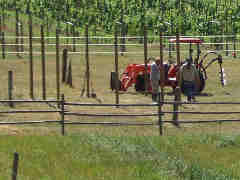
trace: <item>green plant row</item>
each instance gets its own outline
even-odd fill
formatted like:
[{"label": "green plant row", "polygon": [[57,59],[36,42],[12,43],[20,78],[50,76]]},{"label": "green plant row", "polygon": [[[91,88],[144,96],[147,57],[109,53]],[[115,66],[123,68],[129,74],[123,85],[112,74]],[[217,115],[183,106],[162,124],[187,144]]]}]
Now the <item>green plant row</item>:
[{"label": "green plant row", "polygon": [[176,32],[176,27],[179,27],[182,35],[192,35],[231,34],[237,34],[240,30],[240,13],[240,4],[239,0],[196,0],[192,1],[184,0],[124,0],[50,0],[0,0],[1,12],[1,18],[8,14],[6,10],[18,10],[23,14],[27,14],[31,13],[42,20],[42,23],[47,23],[46,18],[50,21],[57,21],[59,26],[65,29],[68,23],[80,29],[87,24],[88,24],[92,33],[97,31],[103,34],[113,34],[116,27],[124,34],[134,35],[139,34],[143,34],[143,26],[147,26],[150,34],[155,35],[160,29],[169,35],[174,35]]}]

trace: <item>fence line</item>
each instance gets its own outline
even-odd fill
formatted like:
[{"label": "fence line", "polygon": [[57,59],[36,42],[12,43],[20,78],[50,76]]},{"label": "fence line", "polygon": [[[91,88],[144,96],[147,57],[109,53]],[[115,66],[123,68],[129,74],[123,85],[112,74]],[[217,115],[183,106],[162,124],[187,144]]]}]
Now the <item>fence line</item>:
[{"label": "fence line", "polygon": [[[235,44],[236,45],[240,44],[240,43],[223,42],[218,42],[216,43],[201,43],[201,45],[231,45]],[[110,43],[89,43],[89,46],[114,46],[114,44]],[[12,43],[8,44],[1,44],[0,42],[0,46],[4,45],[7,46],[30,46],[28,45],[30,44],[26,43],[20,44],[22,43],[16,44]],[[67,43],[69,44],[63,43],[58,44],[61,46],[74,46],[72,45],[79,46],[84,46],[87,44],[81,43],[77,43],[73,44]],[[126,46],[143,46],[143,43],[130,43],[132,44],[128,43],[122,44],[120,43],[117,45],[121,46],[125,45]],[[159,46],[159,44],[157,43],[152,43],[150,42],[149,41],[148,46],[152,47],[151,46],[155,45]],[[56,43],[46,43],[46,45],[51,46],[56,46]],[[170,45],[168,44],[175,45],[175,43],[174,43],[162,43],[165,45]],[[40,46],[43,44],[40,44],[36,43],[32,45],[35,46]],[[180,43],[183,45],[189,45],[189,43]]]},{"label": "fence line", "polygon": [[62,112],[59,110],[12,110],[8,111],[0,111],[0,114],[3,114],[10,113],[8,114],[13,113],[51,113]]},{"label": "fence line", "polygon": [[[181,124],[185,124],[208,123],[213,123],[234,122],[240,122],[240,120],[238,119],[234,119],[226,120],[228,119],[208,120],[186,120],[176,121],[172,120],[170,121],[162,120],[162,116],[166,113],[169,113],[174,115],[179,113],[192,114],[208,114],[206,115],[213,114],[239,114],[240,112],[236,111],[237,112],[197,112],[175,111],[162,111],[160,107],[161,106],[165,104],[179,105],[184,104],[209,104],[217,105],[215,104],[230,105],[239,105],[240,103],[240,102],[196,102],[192,103],[186,102],[178,102],[174,101],[170,102],[160,102],[159,100],[158,104],[95,104],[83,103],[65,102],[63,99],[62,103],[63,102],[65,106],[83,106],[87,107],[98,106],[103,107],[110,106],[117,107],[142,106],[140,107],[147,106],[157,106],[158,108],[158,113],[146,114],[140,114],[137,116],[157,116],[159,121],[155,122],[138,123],[134,122],[133,123],[125,122],[116,122],[118,123],[112,122],[64,122],[64,119],[62,125],[63,127],[65,123],[66,124],[91,125],[107,125],[128,126],[133,125],[138,126],[153,125],[151,126],[158,125],[159,127],[159,131],[161,136],[163,133],[163,123],[170,123],[174,124],[178,126]],[[137,114],[96,114],[84,113],[71,112],[67,112],[62,115],[86,116],[90,117],[94,116],[99,117],[109,117],[113,116],[120,117],[130,116],[134,116]]]},{"label": "fence line", "polygon": [[80,125],[105,125],[120,126],[149,126],[158,125],[157,123],[151,122],[141,122],[143,123],[137,122],[66,122],[63,124],[75,125],[73,124]]},{"label": "fence line", "polygon": [[84,116],[99,117],[138,117],[136,116],[141,117],[158,116],[158,113],[144,114],[112,114],[108,113],[104,114],[99,114],[83,113],[72,112],[63,113],[66,115]]},{"label": "fence line", "polygon": [[[2,41],[0,45],[2,48],[3,57],[5,60],[5,54],[15,54],[19,56],[20,55],[28,54],[31,52],[26,51],[23,50],[24,46],[29,46],[29,44],[30,43],[34,46],[41,46],[41,43],[33,43],[31,42],[27,43],[23,43],[23,39],[26,39],[30,37],[26,36],[6,36],[2,35]],[[236,46],[239,46],[239,42],[236,38],[240,35],[213,35],[209,36],[182,36],[180,37],[187,38],[206,38],[204,37],[213,38],[221,37],[222,39],[221,42],[204,42],[200,44],[207,45],[213,45],[217,46],[217,45],[221,46],[226,45],[226,49],[221,49],[221,52],[225,52],[228,57],[228,52],[234,52],[232,56],[236,57],[236,52],[237,54],[240,50],[237,50]],[[80,54],[84,55],[86,53],[84,52],[77,52],[76,47],[76,46],[80,46],[84,47],[86,43],[76,43],[76,39],[83,40],[87,38],[84,36],[76,36],[72,37],[62,36],[58,38],[61,39],[71,39],[74,41],[70,44],[71,43],[46,43],[47,46],[57,46],[57,44],[60,46],[73,46],[73,52],[69,52],[69,54]],[[160,45],[153,41],[156,40],[160,38],[159,36],[148,36],[149,40],[148,45],[150,47],[156,45]],[[125,46],[123,47],[130,46],[143,46],[144,42],[140,42],[138,43],[121,43],[117,45],[120,46]],[[89,46],[110,46],[114,47],[115,44],[111,43],[89,43]],[[102,40],[106,39],[110,39],[114,40],[114,36],[104,37],[106,36],[90,36],[89,39],[98,39]],[[174,49],[171,49],[170,46],[175,44],[176,43],[166,42],[163,44],[168,47],[169,45],[168,50],[164,50],[164,52],[173,53],[175,53]],[[125,55],[126,54],[141,55],[145,53],[143,52],[128,52],[124,50],[120,50],[122,51],[117,54]],[[117,37],[120,39],[129,39],[129,42],[132,38],[134,40],[143,39],[143,37],[141,36],[128,36],[124,37]],[[89,54],[109,54],[111,55],[115,53],[111,51],[96,51],[94,52],[89,52]],[[9,43],[5,44],[6,40],[7,39],[22,39],[21,43],[16,42],[11,44]],[[6,46],[15,46],[17,50],[13,52],[9,51],[5,52]],[[47,55],[55,55],[56,52],[53,52],[49,51],[44,54]],[[44,37],[44,39],[55,39],[57,38],[52,36],[48,37]],[[177,38],[174,36],[163,36],[163,38]],[[36,52],[32,52],[36,55],[40,55],[43,53],[38,51]],[[31,37],[31,39],[37,39],[41,40],[41,37],[35,36],[37,37]],[[232,43],[230,40],[224,39],[223,38],[229,38],[231,37],[232,39]],[[151,53],[160,53],[157,51],[151,51],[150,49]],[[188,43],[181,43],[182,45],[186,44],[190,44]],[[18,47],[23,47],[20,51]],[[205,52],[208,50],[201,50]],[[182,51],[185,52],[190,52],[188,51]]]},{"label": "fence line", "polygon": [[[130,106],[158,106],[158,104],[102,104],[86,103],[82,103],[68,102],[63,103],[66,105],[73,106],[75,105],[80,106],[116,106],[121,107],[121,106],[125,107]],[[207,105],[211,104],[230,105],[240,105],[240,102],[190,102],[192,103],[188,102],[172,101],[165,101],[160,103],[165,104],[180,104],[178,105],[185,104],[202,104],[200,105],[209,104]]]},{"label": "fence line", "polygon": [[[122,122],[75,122],[67,121],[69,122],[65,122],[65,124],[71,124],[88,125],[114,125],[123,126],[127,125],[132,126],[130,125],[137,126],[148,126],[153,125],[151,126],[158,125],[159,125],[157,121],[155,122]],[[181,124],[193,124],[210,123],[215,123],[232,122],[240,122],[240,119],[224,119],[220,120],[186,120],[177,121]],[[172,124],[174,122],[171,120],[162,120],[162,123],[168,123]]]},{"label": "fence line", "polygon": [[[119,51],[118,55],[119,54],[132,54],[136,55],[141,54],[141,55],[145,53],[141,52],[125,52]],[[113,52],[90,52],[88,53],[94,55],[99,54],[103,54],[107,55],[108,54],[112,55],[115,53]],[[27,51],[23,52],[4,52],[7,54],[29,54],[29,52],[25,52]],[[79,54],[83,55],[87,53],[84,52],[69,52],[68,54],[74,55]],[[220,50],[223,52],[239,52],[240,50]],[[49,55],[56,55],[56,53],[54,52],[47,52],[44,54]],[[41,55],[41,52],[32,52],[37,55]],[[154,52],[159,53],[159,51],[158,51],[151,51],[149,52],[156,53]],[[181,49],[181,52],[190,52],[188,51],[182,51]],[[177,51],[172,51],[170,52],[175,53]],[[165,50],[165,52],[169,52],[170,51]],[[208,52],[207,50],[206,52]]]},{"label": "fence line", "polygon": [[57,120],[44,120],[42,121],[28,121],[14,122],[0,122],[0,125],[19,125],[34,124],[49,123],[58,123],[61,121]]},{"label": "fence line", "polygon": [[[107,55],[108,54],[112,55],[116,52],[112,51],[97,51],[99,52],[95,51],[96,52],[91,51],[90,53],[89,51],[89,54],[93,54],[94,55],[99,54],[103,54]],[[136,55],[137,54],[141,54],[141,55],[145,53],[143,52],[135,52],[119,51],[118,54],[132,54]],[[7,51],[9,52],[5,52],[5,54],[27,54],[27,55],[31,52],[27,51],[17,52],[13,51],[11,52]],[[240,48],[238,51],[238,49],[234,50],[236,49],[230,49],[226,50],[219,50],[217,51],[226,52],[240,52]],[[68,52],[68,54],[75,55],[75,54],[79,54],[83,55],[87,53],[79,51],[78,51],[74,52]],[[44,54],[46,55],[56,55],[56,52],[52,51],[49,51]],[[176,53],[176,51],[172,50],[163,50],[163,52],[167,52]],[[39,51],[34,51],[33,54],[37,55],[41,55],[42,53]],[[159,53],[159,51],[150,50],[149,52],[155,53]],[[190,52],[187,50],[181,50],[181,52]],[[208,50],[202,50],[202,52],[211,52]]]},{"label": "fence line", "polygon": [[[230,38],[236,38],[240,37],[240,35],[236,34],[237,35],[216,35],[200,36],[202,35],[196,36],[191,36],[186,35],[184,36],[182,35],[179,37],[184,38],[221,38],[225,37]],[[63,39],[84,39],[87,37],[83,36],[61,36],[58,38]],[[114,39],[114,36],[89,36],[90,39]],[[124,36],[120,36],[117,38],[128,39],[141,39],[144,37],[142,36],[128,36],[122,37]],[[23,38],[27,39],[30,37],[28,36],[17,36],[19,37],[13,36],[5,36],[5,37],[10,39]],[[47,36],[49,37],[45,37],[45,39],[54,39],[57,37],[53,36]],[[164,38],[176,38],[176,36],[161,36]],[[159,36],[148,36],[148,38],[154,38],[159,39]],[[34,36],[31,38],[35,39],[39,39],[42,37],[38,36]]]},{"label": "fence line", "polygon": [[[162,111],[160,107],[166,104],[174,105],[189,104],[199,104],[197,105],[203,104],[214,105],[218,104],[223,105],[239,105],[240,102],[197,102],[193,103],[169,101],[170,102],[158,102],[158,104],[97,104],[85,103],[67,102],[64,100],[64,96],[63,94],[61,100],[0,100],[0,103],[50,103],[50,102],[59,104],[60,108],[56,110],[18,110],[0,111],[0,114],[9,113],[58,113],[62,116],[60,120],[24,121],[16,122],[0,122],[0,125],[24,125],[29,124],[52,123],[57,123],[61,125],[61,132],[63,136],[65,133],[65,125],[100,125],[123,126],[159,126],[160,130],[162,133],[163,123],[170,123],[174,124],[176,121],[171,120],[163,120],[162,117],[165,113],[172,114],[177,114],[175,113],[184,114],[208,114],[206,115],[213,114],[240,114],[240,111],[228,112],[203,112],[199,111],[195,112],[185,111]],[[112,113],[100,114],[83,113],[75,112],[70,112],[65,109],[65,106],[94,107],[92,106],[105,107],[158,107],[158,111],[157,113],[125,114],[110,114]],[[154,117],[158,117],[158,121],[144,122],[85,122],[81,122],[65,121],[65,116],[73,116],[94,117],[92,116],[99,117]],[[181,120],[177,121],[177,123],[178,125],[183,124],[209,123],[237,122],[240,122],[240,119],[219,119],[215,120]]]}]

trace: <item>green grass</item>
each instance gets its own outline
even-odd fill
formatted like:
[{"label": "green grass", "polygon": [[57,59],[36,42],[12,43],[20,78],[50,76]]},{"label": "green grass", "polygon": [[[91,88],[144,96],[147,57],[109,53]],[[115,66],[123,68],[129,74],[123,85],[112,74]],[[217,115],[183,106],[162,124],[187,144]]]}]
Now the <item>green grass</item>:
[{"label": "green grass", "polygon": [[229,139],[223,136],[218,136],[204,135],[200,137],[192,135],[184,136],[167,136],[163,137],[153,136],[149,137],[143,136],[114,136],[110,137],[97,133],[87,134],[83,133],[80,135],[75,135],[63,137],[59,136],[2,136],[1,145],[0,178],[5,180],[10,179],[14,151],[19,153],[19,179],[38,179],[43,180],[48,179],[55,180],[63,180],[68,179],[72,180],[83,179],[145,179],[153,180],[158,179],[204,179],[208,180],[213,179],[239,179],[240,175],[238,170],[239,166],[239,151],[238,153],[240,136],[233,136]]}]

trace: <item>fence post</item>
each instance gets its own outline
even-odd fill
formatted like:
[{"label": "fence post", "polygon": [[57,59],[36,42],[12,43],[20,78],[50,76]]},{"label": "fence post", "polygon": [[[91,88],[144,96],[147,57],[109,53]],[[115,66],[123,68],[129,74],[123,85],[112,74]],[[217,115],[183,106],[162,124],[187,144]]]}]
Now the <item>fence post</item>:
[{"label": "fence post", "polygon": [[29,15],[28,16],[29,32],[29,67],[30,71],[29,69],[30,75],[29,74],[30,78],[30,95],[31,99],[34,99],[34,79],[33,75],[34,77],[33,62],[33,45],[32,38],[33,34],[32,25],[32,14],[30,8],[30,2],[28,2],[28,11]]},{"label": "fence post", "polygon": [[13,165],[12,174],[12,180],[17,180],[18,168],[18,163],[19,157],[18,153],[15,152],[14,155]]},{"label": "fence post", "polygon": [[144,68],[145,66],[144,73],[144,79],[145,85],[144,83],[145,89],[145,95],[149,94],[148,93],[148,87],[149,85],[148,80],[149,80],[147,71],[148,65],[148,45],[147,47],[148,40],[147,27],[145,24],[143,28],[144,33],[143,31],[144,35]]},{"label": "fence post", "polygon": [[73,25],[72,28],[72,40],[73,46],[72,44],[73,48],[73,52],[76,52],[76,44],[75,33],[76,35],[75,30],[75,25]]},{"label": "fence post", "polygon": [[116,89],[115,90],[115,102],[117,106],[119,103],[119,89],[120,85],[118,80],[119,78],[119,64],[118,59],[119,61],[118,56],[118,27],[115,23],[114,36],[114,46],[115,62],[115,76],[116,74],[115,83],[114,81]]},{"label": "fence post", "polygon": [[60,98],[60,69],[59,71],[60,67],[60,65],[59,58],[60,60],[59,53],[59,48],[60,50],[59,45],[59,35],[60,31],[58,26],[56,29],[56,87],[57,99],[59,102]]},{"label": "fence post", "polygon": [[17,57],[21,56],[19,54],[19,12],[17,7],[15,7],[15,13],[16,11],[15,17],[16,15],[15,19],[16,17],[16,23],[15,21],[16,25],[15,29],[16,35],[16,42],[15,40],[16,44],[16,47]]},{"label": "fence post", "polygon": [[6,56],[5,55],[5,34],[3,31],[1,35],[2,37],[1,36],[2,48],[2,57],[4,60]]},{"label": "fence post", "polygon": [[73,88],[72,77],[72,69],[71,60],[70,60],[68,68],[68,73],[67,80],[67,84],[72,88]]},{"label": "fence post", "polygon": [[233,50],[234,48],[233,56],[234,58],[238,57],[236,55],[236,35],[234,35],[233,44]]},{"label": "fence post", "polygon": [[175,103],[173,105],[173,112],[174,110],[173,117],[173,124],[177,126],[179,126],[178,119],[178,112],[179,106],[178,102],[182,101],[181,100],[181,92],[180,87],[176,87],[175,92]]},{"label": "fence post", "polygon": [[[13,75],[12,71],[8,71],[8,88],[9,100],[10,100],[14,99],[12,97],[13,83],[13,77],[12,73]],[[11,101],[9,104],[10,107],[14,107],[13,103]]]},{"label": "fence post", "polygon": [[90,70],[89,55],[89,28],[87,23],[85,30],[85,51],[86,67],[86,74],[87,90],[87,96],[89,99],[90,95]]},{"label": "fence post", "polygon": [[158,118],[159,132],[161,137],[163,134],[163,129],[162,114],[162,110],[163,100],[161,95],[160,94],[159,92],[158,99]]},{"label": "fence post", "polygon": [[46,98],[46,72],[45,57],[45,44],[44,29],[44,25],[41,25],[41,49],[42,65],[42,96],[45,101]]},{"label": "fence post", "polygon": [[68,49],[69,39],[69,23],[67,23],[66,28],[66,37],[67,35],[66,41],[67,47]]},{"label": "fence post", "polygon": [[68,52],[68,49],[64,48],[66,49],[63,49],[62,58],[62,82],[65,83],[66,81],[67,67]]},{"label": "fence post", "polygon": [[170,59],[172,59],[172,54],[171,53],[172,49],[171,42],[169,42],[168,51],[169,60]]},{"label": "fence post", "polygon": [[61,133],[64,137],[65,133],[65,125],[64,127],[65,123],[64,125],[65,121],[65,115],[64,117],[65,109],[64,110],[65,99],[64,94],[62,94],[61,103],[61,126],[62,124],[61,128],[62,126],[61,131]]},{"label": "fence post", "polygon": [[225,42],[226,40],[226,56],[230,55],[229,54],[229,49],[228,42],[228,38],[227,36]]},{"label": "fence post", "polygon": [[23,38],[24,35],[23,24],[24,23],[20,22],[20,28],[21,42],[21,52],[24,52],[24,36]]}]

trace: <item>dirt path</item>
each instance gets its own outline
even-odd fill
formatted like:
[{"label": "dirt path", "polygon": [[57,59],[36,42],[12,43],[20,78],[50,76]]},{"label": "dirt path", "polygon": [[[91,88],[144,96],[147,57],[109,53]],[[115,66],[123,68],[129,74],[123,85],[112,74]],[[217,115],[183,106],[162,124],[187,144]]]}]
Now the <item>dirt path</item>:
[{"label": "dirt path", "polygon": [[13,135],[17,135],[21,133],[21,130],[15,127],[6,125],[2,125],[1,127],[0,125],[0,133],[2,134]]}]

